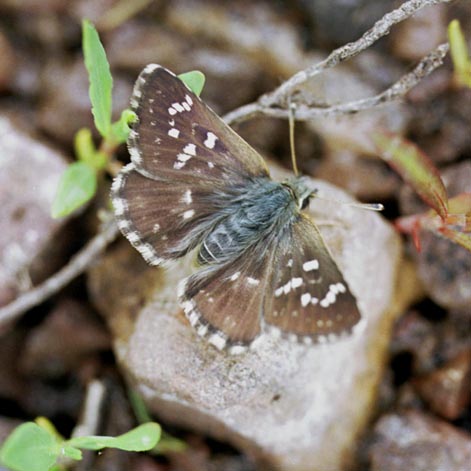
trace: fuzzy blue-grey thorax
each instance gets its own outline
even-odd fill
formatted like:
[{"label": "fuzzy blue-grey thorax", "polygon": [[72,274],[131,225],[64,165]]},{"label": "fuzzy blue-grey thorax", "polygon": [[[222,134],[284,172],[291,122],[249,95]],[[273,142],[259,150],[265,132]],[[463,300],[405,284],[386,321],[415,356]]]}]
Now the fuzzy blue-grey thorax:
[{"label": "fuzzy blue-grey thorax", "polygon": [[298,214],[300,210],[306,207],[312,193],[303,182],[302,178],[294,178],[281,183],[275,182],[265,176],[253,180],[251,184],[246,186],[240,194],[236,194],[230,203],[223,211],[224,215],[203,240],[198,255],[198,264],[223,263],[241,254],[254,243],[268,236],[276,230],[289,225]]}]

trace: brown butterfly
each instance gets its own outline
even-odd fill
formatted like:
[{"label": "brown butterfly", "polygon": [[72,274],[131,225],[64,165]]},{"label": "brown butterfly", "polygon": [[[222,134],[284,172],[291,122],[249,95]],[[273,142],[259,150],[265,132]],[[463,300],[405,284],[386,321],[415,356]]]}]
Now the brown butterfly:
[{"label": "brown butterfly", "polygon": [[112,185],[112,199],[119,226],[122,232],[150,265],[158,265],[182,256],[196,248],[199,270],[181,283],[180,301],[192,326],[219,349],[227,348],[234,353],[241,352],[266,330],[308,344],[330,341],[349,333],[361,318],[355,299],[325,244],[316,225],[303,211],[314,193],[299,176],[280,183],[271,179],[263,158],[227,125],[174,74],[159,65],[151,64],[142,71],[134,87],[131,105],[138,118],[127,141],[132,162],[122,169]]}]

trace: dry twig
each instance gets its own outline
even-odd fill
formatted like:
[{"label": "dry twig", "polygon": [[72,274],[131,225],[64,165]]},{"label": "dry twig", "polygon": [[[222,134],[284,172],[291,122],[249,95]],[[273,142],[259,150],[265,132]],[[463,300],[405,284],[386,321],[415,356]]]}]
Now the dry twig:
[{"label": "dry twig", "polygon": [[15,301],[0,309],[0,327],[4,326],[18,317],[23,313],[47,299],[59,291],[72,280],[86,270],[97,258],[100,253],[107,247],[109,243],[115,239],[119,231],[114,221],[111,221],[106,224],[105,228],[92,239],[79,253],[74,256],[68,264],[48,279],[34,288],[18,297]]},{"label": "dry twig", "polygon": [[[403,21],[424,7],[440,3],[447,3],[453,0],[409,0],[396,9],[385,15],[369,30],[358,40],[347,44],[331,52],[326,59],[297,73],[273,91],[260,97],[256,102],[243,106],[225,115],[223,119],[229,124],[241,122],[261,115],[282,118],[289,118],[288,98],[295,93],[303,83],[342,62],[355,56],[369,47],[382,37],[388,34],[392,26]],[[337,114],[349,114],[372,107],[403,96],[423,78],[440,65],[448,50],[448,46],[443,44],[423,58],[412,74],[408,74],[400,79],[391,87],[377,96],[330,107],[314,108],[299,104],[296,111],[296,120],[307,120],[316,117]]]}]

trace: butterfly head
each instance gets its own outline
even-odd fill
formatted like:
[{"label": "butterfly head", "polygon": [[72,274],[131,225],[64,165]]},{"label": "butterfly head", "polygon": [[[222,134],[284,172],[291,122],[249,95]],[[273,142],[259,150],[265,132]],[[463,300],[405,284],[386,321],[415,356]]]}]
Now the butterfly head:
[{"label": "butterfly head", "polygon": [[282,183],[291,193],[293,198],[296,202],[299,209],[301,210],[306,208],[309,204],[311,198],[316,194],[317,190],[310,189],[307,185],[307,179],[304,177],[299,177],[297,176],[287,180]]}]

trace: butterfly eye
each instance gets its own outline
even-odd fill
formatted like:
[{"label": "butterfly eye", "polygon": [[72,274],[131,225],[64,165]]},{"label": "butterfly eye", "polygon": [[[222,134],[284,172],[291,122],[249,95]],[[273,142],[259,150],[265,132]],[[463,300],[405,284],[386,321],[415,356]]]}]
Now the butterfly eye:
[{"label": "butterfly eye", "polygon": [[312,194],[309,194],[301,200],[301,205],[300,203],[301,209],[305,209],[309,204]]}]

